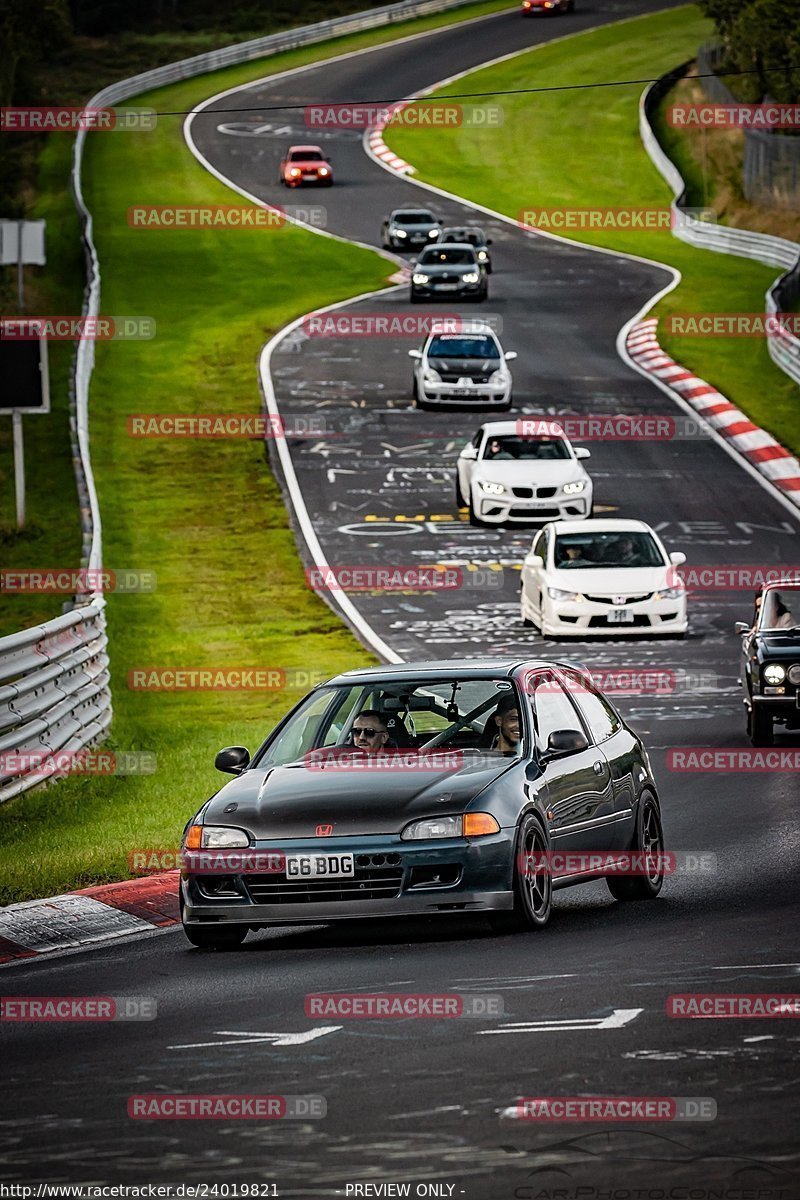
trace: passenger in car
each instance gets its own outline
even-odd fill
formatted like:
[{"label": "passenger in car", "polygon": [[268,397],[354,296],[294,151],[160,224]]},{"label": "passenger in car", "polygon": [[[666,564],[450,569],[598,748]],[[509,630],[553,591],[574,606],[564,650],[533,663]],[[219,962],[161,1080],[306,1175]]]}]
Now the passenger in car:
[{"label": "passenger in car", "polygon": [[510,754],[518,754],[520,750],[520,716],[515,697],[513,693],[507,693],[500,699],[492,719],[498,730],[491,744],[491,749]]}]

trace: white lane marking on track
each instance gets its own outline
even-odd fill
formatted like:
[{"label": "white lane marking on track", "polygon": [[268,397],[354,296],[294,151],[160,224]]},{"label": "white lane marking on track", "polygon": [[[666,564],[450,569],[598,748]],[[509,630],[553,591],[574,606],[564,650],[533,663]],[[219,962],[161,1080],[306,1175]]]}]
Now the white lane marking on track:
[{"label": "white lane marking on track", "polygon": [[626,1026],[636,1019],[644,1010],[640,1008],[634,1009],[616,1009],[606,1018],[592,1018],[568,1020],[539,1021],[527,1023],[515,1023],[505,1024],[501,1028],[476,1031],[481,1035],[500,1034],[538,1033],[552,1031],[595,1030],[617,1029]]},{"label": "white lane marking on track", "polygon": [[192,1049],[255,1043],[271,1044],[277,1046],[294,1046],[308,1043],[326,1035],[340,1030],[343,1026],[333,1026],[319,1028],[299,1033],[251,1032],[227,1031],[216,1031],[217,1037],[224,1037],[232,1040],[175,1045],[166,1047],[170,1050]]}]

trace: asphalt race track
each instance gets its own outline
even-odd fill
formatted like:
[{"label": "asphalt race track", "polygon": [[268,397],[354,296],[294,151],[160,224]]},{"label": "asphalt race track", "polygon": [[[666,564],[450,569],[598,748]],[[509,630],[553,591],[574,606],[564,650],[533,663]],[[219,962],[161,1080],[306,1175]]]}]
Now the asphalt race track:
[{"label": "asphalt race track", "polygon": [[[299,329],[284,339],[271,358],[275,393],[283,419],[325,417],[325,436],[291,441],[293,465],[325,555],[330,564],[458,565],[465,585],[453,592],[351,596],[370,627],[406,660],[487,652],[576,657],[592,668],[672,671],[673,685],[661,694],[618,697],[620,706],[648,744],[661,788],[667,848],[717,856],[708,870],[670,879],[653,905],[617,905],[601,883],[557,894],[553,920],[545,933],[496,937],[478,920],[276,931],[251,936],[242,951],[228,955],[196,952],[176,930],[5,970],[3,994],[142,995],[158,999],[158,1020],[117,1025],[18,1025],[5,1029],[4,1086],[18,1101],[0,1131],[8,1181],[271,1183],[286,1197],[357,1195],[348,1184],[442,1184],[440,1195],[482,1200],[615,1200],[695,1200],[800,1197],[800,1124],[790,1090],[799,1039],[791,1021],[669,1020],[664,1013],[668,994],[689,992],[795,992],[800,961],[797,949],[798,787],[790,773],[675,773],[665,766],[670,747],[746,747],[733,622],[751,613],[750,592],[706,592],[690,598],[690,631],[686,641],[546,643],[518,620],[518,568],[533,531],[472,529],[454,501],[455,455],[486,416],[419,412],[411,404],[411,339],[309,337]],[[405,96],[463,69],[531,44],[664,5],[596,0],[565,21],[526,21],[507,13],[246,88],[215,103],[192,122],[196,147],[222,175],[268,202],[325,205],[329,232],[378,246],[381,220],[393,207],[423,205],[455,224],[476,214],[392,176],[365,155],[359,132],[326,133],[338,181],[333,189],[289,195],[276,183],[279,154],[291,142],[324,141],[304,128],[301,112],[231,115],[214,109]],[[446,311],[501,318],[503,347],[516,350],[514,414],[682,414],[616,355],[616,333],[669,278],[658,268],[532,236],[507,224],[477,216],[494,240],[489,301]],[[694,565],[797,563],[798,517],[709,437],[698,432],[664,441],[588,442],[597,511],[645,519]],[[644,1125],[537,1124],[502,1115],[520,1097],[588,1094],[708,1098],[716,1103],[716,1120]],[[503,996],[505,1016],[498,1019],[327,1021],[305,1017],[304,996],[324,990],[489,993]],[[270,1122],[133,1121],[125,1113],[131,1093],[310,1093],[327,1098],[325,1119]],[[366,313],[408,313],[407,286],[348,307]]]}]

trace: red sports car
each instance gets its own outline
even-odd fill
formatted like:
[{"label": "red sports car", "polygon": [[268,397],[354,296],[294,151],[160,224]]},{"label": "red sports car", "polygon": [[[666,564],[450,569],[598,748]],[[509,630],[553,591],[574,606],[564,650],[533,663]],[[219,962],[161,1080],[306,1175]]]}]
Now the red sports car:
[{"label": "red sports car", "polygon": [[538,15],[549,14],[557,12],[562,13],[572,12],[574,9],[574,4],[575,0],[523,0],[522,5],[522,15]]},{"label": "red sports car", "polygon": [[330,162],[319,146],[309,145],[291,146],[280,164],[280,182],[286,186],[293,187],[309,184],[328,186],[333,185],[333,174]]}]

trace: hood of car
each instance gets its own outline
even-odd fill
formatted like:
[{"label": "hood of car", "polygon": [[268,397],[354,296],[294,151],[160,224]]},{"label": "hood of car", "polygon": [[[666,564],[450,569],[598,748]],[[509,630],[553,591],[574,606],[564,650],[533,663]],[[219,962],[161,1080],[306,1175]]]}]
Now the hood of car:
[{"label": "hood of car", "polygon": [[290,161],[286,164],[289,169],[296,168],[300,168],[305,170],[314,169],[325,167],[329,168],[330,164],[326,161],[315,159],[298,159]]},{"label": "hood of car", "polygon": [[[385,769],[313,765],[296,763],[264,771],[253,768],[226,785],[206,806],[203,819],[206,825],[223,825],[246,829],[257,840],[314,838],[318,825],[333,825],[332,837],[399,833],[412,819],[463,812],[473,798],[511,766],[511,760],[500,758],[496,763],[473,765],[465,758],[461,767]],[[238,805],[233,812],[224,812],[233,802]]]},{"label": "hood of car", "polygon": [[478,375],[488,377],[501,367],[501,362],[497,359],[434,357],[428,357],[426,365],[444,376],[462,376],[466,377]]},{"label": "hood of car", "polygon": [[800,633],[788,631],[761,632],[756,635],[755,643],[761,661],[796,661],[800,662]]},{"label": "hood of car", "polygon": [[392,220],[389,223],[393,229],[399,229],[411,233],[417,234],[422,233],[426,234],[433,229],[439,230],[438,224],[434,222],[412,223],[414,224],[402,223]]},{"label": "hood of car", "polygon": [[576,568],[559,569],[555,568],[548,571],[548,582],[559,588],[584,594],[621,595],[628,597],[648,593],[670,586],[667,575],[670,568],[664,565],[659,567],[629,568],[615,568],[605,569],[601,567],[584,569]]},{"label": "hood of car", "polygon": [[488,460],[483,459],[476,462],[475,477],[488,481],[500,483],[508,486],[525,485],[555,485],[584,478],[585,474],[574,460],[569,459],[549,461]]}]

